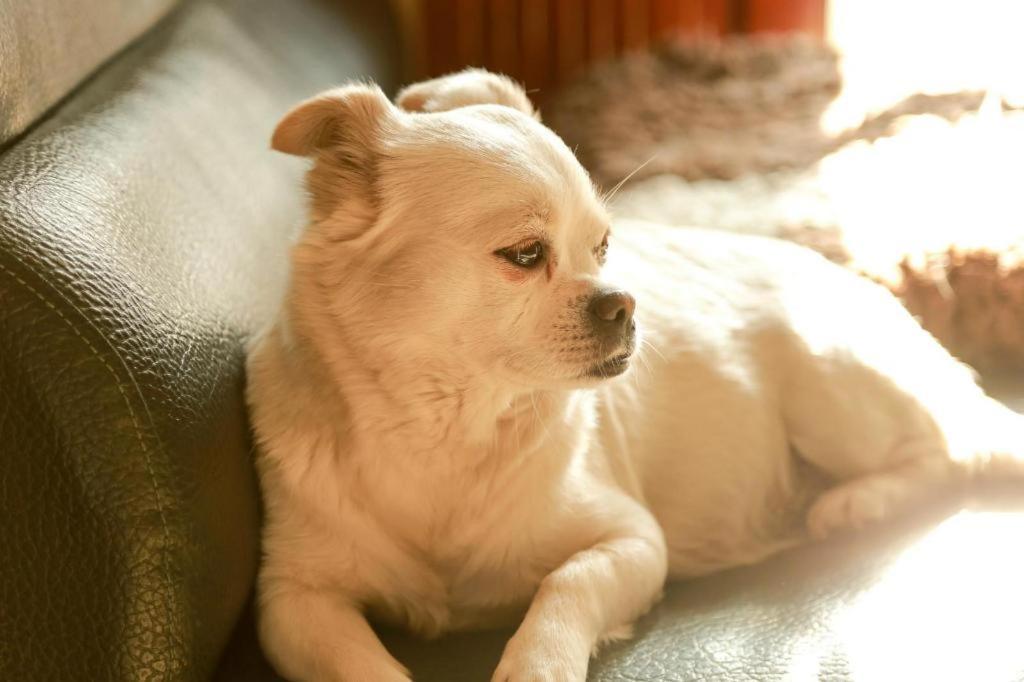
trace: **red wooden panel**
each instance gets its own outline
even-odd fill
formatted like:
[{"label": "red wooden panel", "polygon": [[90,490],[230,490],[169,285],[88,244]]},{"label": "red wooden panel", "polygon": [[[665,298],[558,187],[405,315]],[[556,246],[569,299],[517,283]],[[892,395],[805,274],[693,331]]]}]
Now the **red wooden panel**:
[{"label": "red wooden panel", "polygon": [[590,0],[587,4],[587,50],[588,62],[592,63],[608,59],[616,53],[616,0]]},{"label": "red wooden panel", "polygon": [[[415,77],[445,73],[467,66],[483,66],[522,80],[529,89],[547,89],[570,78],[587,65],[613,57],[624,52],[642,49],[676,35],[715,37],[735,32],[802,31],[821,36],[824,32],[825,0],[408,0],[404,16],[411,54],[423,54],[414,65]],[[422,45],[423,52],[416,52],[416,45]]]},{"label": "red wooden panel", "polygon": [[557,78],[559,82],[564,82],[577,73],[586,62],[586,16],[584,0],[554,0],[555,52]]},{"label": "red wooden panel", "polygon": [[622,29],[622,51],[635,51],[646,47],[649,43],[651,17],[650,12],[650,3],[646,0],[619,0],[618,14]]},{"label": "red wooden panel", "polygon": [[721,36],[730,32],[732,28],[733,10],[738,8],[741,3],[735,0],[700,0],[700,16],[698,30],[699,35],[714,36]]},{"label": "red wooden panel", "polygon": [[678,26],[677,33],[684,33],[691,36],[701,34],[703,30],[704,16],[704,8],[705,0],[676,0],[679,5],[678,14]]},{"label": "red wooden panel", "polygon": [[472,66],[483,67],[486,62],[485,37],[487,32],[485,9],[485,3],[480,0],[455,0],[457,14],[450,19],[457,25],[457,54],[460,68],[464,66]]},{"label": "red wooden panel", "polygon": [[430,0],[423,5],[425,26],[427,54],[428,60],[426,67],[431,75],[443,74],[456,69],[459,63],[459,58],[456,45],[457,28],[454,20],[456,13],[456,4],[454,0]]},{"label": "red wooden panel", "polygon": [[548,0],[521,0],[522,62],[524,67],[522,77],[526,90],[545,90],[549,84],[552,71],[552,61],[550,57],[550,21],[551,17]]},{"label": "red wooden panel", "polygon": [[742,0],[653,0],[650,14],[651,18],[651,34],[655,41],[669,38],[676,35],[701,36],[720,36],[729,32],[734,6],[739,5]]},{"label": "red wooden panel", "polygon": [[489,23],[487,37],[488,67],[496,72],[517,76],[521,74],[521,67],[518,32],[519,26],[519,3],[515,0],[490,0],[489,7]]},{"label": "red wooden panel", "polygon": [[693,0],[655,0],[651,1],[651,18],[650,35],[653,42],[657,42],[678,32],[680,27],[684,5],[692,4]]},{"label": "red wooden panel", "polygon": [[748,32],[787,32],[800,31],[819,36],[824,35],[825,15],[825,0],[746,0],[747,10],[743,28]]}]

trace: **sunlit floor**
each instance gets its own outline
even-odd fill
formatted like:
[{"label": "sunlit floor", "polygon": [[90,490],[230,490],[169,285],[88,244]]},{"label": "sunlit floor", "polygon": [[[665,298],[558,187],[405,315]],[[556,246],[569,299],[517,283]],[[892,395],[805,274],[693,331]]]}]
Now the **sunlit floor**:
[{"label": "sunlit floor", "polygon": [[1024,3],[1017,0],[828,0],[828,37],[843,56],[844,91],[826,115],[825,121],[827,129],[838,130],[855,125],[865,113],[881,111],[914,92],[935,93],[975,90],[991,91],[1018,105],[1024,105]]},{"label": "sunlit floor", "polygon": [[953,242],[964,248],[988,247],[999,251],[1019,243],[1024,232],[1024,204],[1019,189],[1024,172],[1024,113],[1003,114],[1000,101],[1024,107],[1024,2],[1005,0],[829,0],[829,36],[842,56],[843,91],[823,117],[822,126],[831,133],[859,124],[864,116],[884,110],[913,93],[935,94],[971,90],[989,93],[980,112],[952,123],[933,117],[913,117],[897,137],[852,146],[824,160],[820,169],[820,183],[834,205],[850,252],[867,272],[880,272],[905,252],[942,251]]},{"label": "sunlit floor", "polygon": [[[1019,114],[1003,115],[999,99],[1016,106],[1024,106],[1024,2],[1012,0],[830,0],[829,35],[842,54],[844,89],[822,120],[829,132],[842,130],[916,92],[939,93],[976,89],[990,93],[980,113],[953,123],[919,116],[896,138],[848,149],[822,161],[820,179],[841,217],[852,254],[892,262],[891,253],[905,252],[909,245],[940,250],[950,243],[998,248],[1012,246],[1024,233],[1024,202],[1020,194],[1024,176],[1024,127]],[[834,624],[848,651],[852,671],[858,680],[1011,680],[1022,674],[1020,619],[1024,609],[1024,514],[993,515],[980,524],[967,512],[947,520],[906,551],[875,585],[857,598]],[[1004,384],[1002,397],[1019,409],[1024,408],[1020,390]]]},{"label": "sunlit floor", "polygon": [[852,673],[857,680],[877,682],[915,680],[935,682],[1014,680],[1022,673],[1020,618],[1024,610],[1024,590],[1019,587],[1024,570],[1024,542],[1013,542],[1024,537],[1024,514],[981,514],[964,512],[945,521],[905,551],[877,582],[835,618],[836,634],[843,640]]},{"label": "sunlit floor", "polygon": [[[943,252],[949,244],[1007,249],[1024,247],[1024,112],[1003,112],[1000,101],[1024,108],[1024,0],[830,0],[830,37],[843,54],[844,89],[821,122],[830,133],[844,130],[916,93],[936,94],[972,90],[990,93],[980,111],[952,122],[933,116],[908,117],[897,135],[870,142],[853,142],[825,158],[813,168],[738,178],[689,182],[674,176],[653,177],[621,192],[615,207],[620,214],[664,222],[770,234],[772,226],[788,223],[839,227],[857,264],[873,274],[896,267],[903,254],[931,250]],[[830,677],[823,665],[829,651],[842,649],[849,674],[861,682],[1024,680],[1024,513],[966,512],[951,517],[915,540],[865,590],[855,593],[824,628],[816,630],[793,655],[786,680],[814,680]],[[1024,413],[1024,380],[1001,377],[994,386],[996,396]]]}]

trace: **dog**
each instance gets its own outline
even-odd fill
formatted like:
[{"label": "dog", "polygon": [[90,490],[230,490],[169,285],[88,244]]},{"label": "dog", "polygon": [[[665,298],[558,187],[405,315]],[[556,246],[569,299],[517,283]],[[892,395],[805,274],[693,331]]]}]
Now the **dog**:
[{"label": "dog", "polygon": [[424,635],[519,621],[493,676],[494,682],[584,681],[592,652],[603,642],[630,636],[630,625],[656,602],[665,582],[756,561],[793,544],[889,519],[936,495],[966,490],[982,477],[1022,474],[1023,419],[983,394],[970,370],[956,361],[883,289],[798,246],[763,238],[641,223],[614,223],[585,171],[560,139],[542,124],[522,88],[503,76],[473,69],[408,87],[392,102],[373,84],[348,84],[301,103],[283,117],[272,137],[274,150],[313,159],[307,178],[310,222],[292,249],[290,279],[279,316],[249,351],[247,396],[258,447],[257,466],[265,502],[263,559],[258,579],[259,634],[268,659],[291,680],[406,681],[410,676],[378,640],[367,619],[398,623]]}]

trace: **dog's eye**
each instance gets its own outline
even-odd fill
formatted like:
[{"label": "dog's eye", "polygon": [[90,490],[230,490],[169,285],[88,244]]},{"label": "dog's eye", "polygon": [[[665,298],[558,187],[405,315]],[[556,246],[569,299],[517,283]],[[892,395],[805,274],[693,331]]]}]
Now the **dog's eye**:
[{"label": "dog's eye", "polygon": [[602,266],[605,262],[607,257],[607,253],[609,245],[608,235],[606,234],[601,243],[595,248],[594,253],[596,258]]},{"label": "dog's eye", "polygon": [[543,262],[545,252],[543,244],[539,241],[532,241],[500,249],[494,253],[516,266],[526,269],[531,269]]}]

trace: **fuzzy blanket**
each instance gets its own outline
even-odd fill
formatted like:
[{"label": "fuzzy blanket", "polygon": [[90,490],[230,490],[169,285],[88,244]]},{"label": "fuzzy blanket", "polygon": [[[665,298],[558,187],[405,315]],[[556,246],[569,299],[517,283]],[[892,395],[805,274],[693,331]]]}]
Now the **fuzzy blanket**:
[{"label": "fuzzy blanket", "polygon": [[842,87],[835,53],[820,44],[800,39],[732,39],[716,43],[672,45],[598,66],[551,98],[543,109],[545,121],[565,139],[601,187],[611,189],[626,180],[612,201],[617,215],[761,234],[796,240],[888,286],[928,330],[963,360],[982,370],[1024,367],[1024,212],[1016,179],[1024,176],[1024,113],[984,99],[980,91],[914,96],[866,118],[858,127],[829,136],[818,122]]}]

